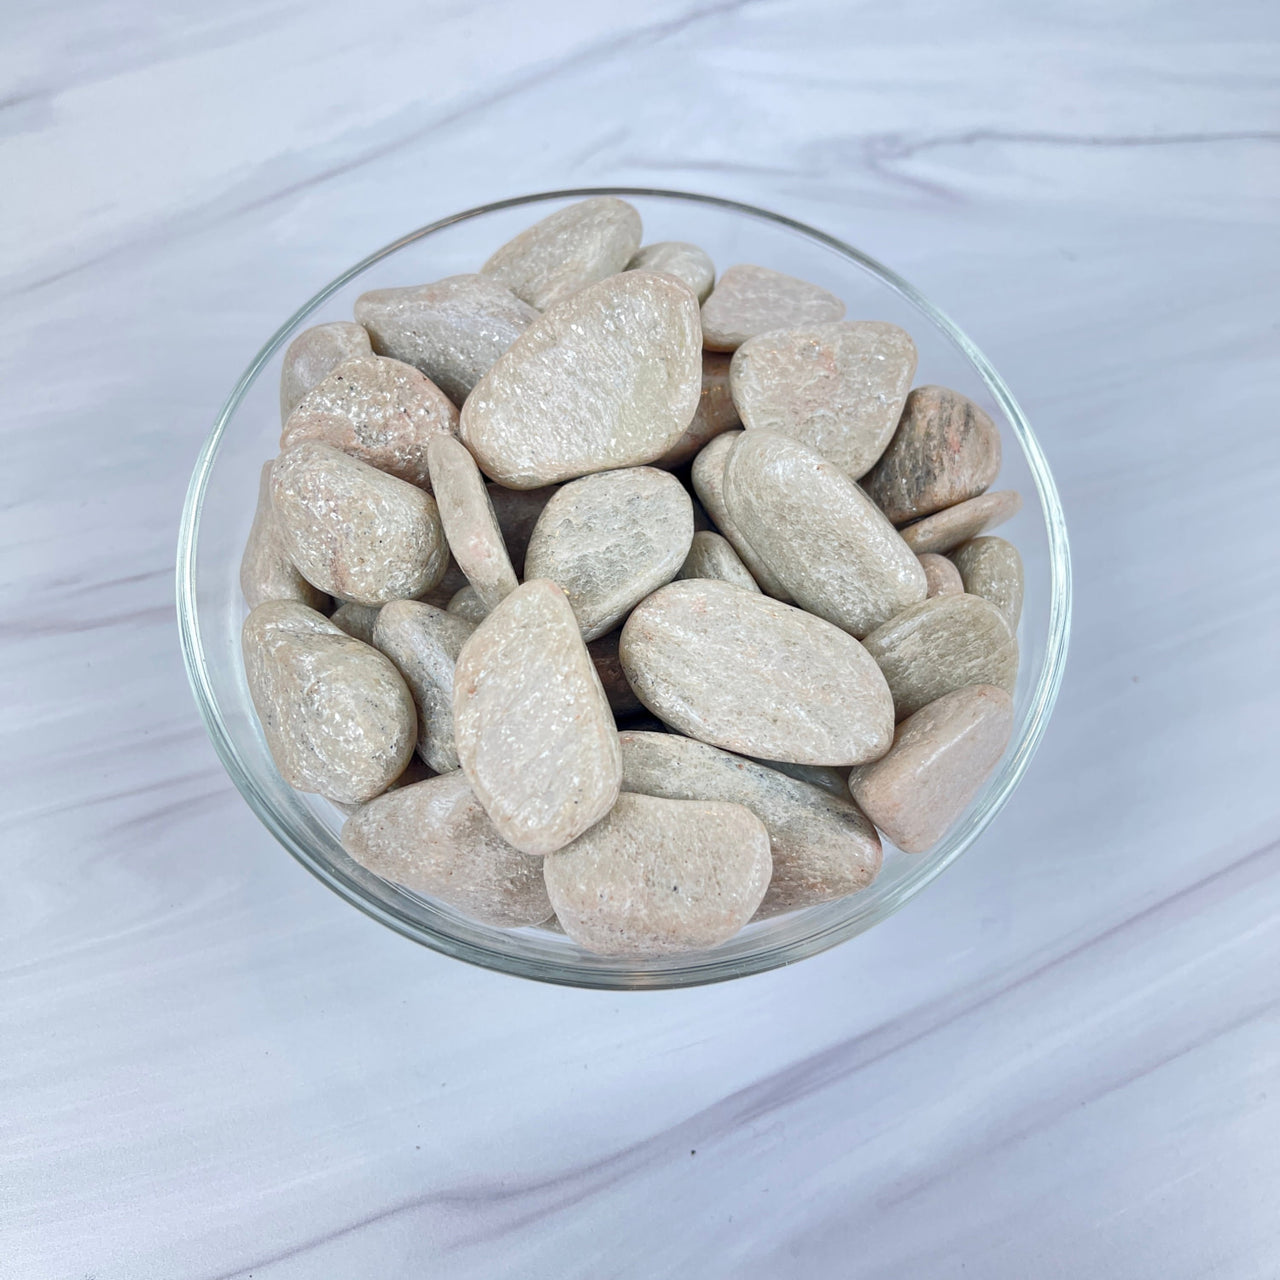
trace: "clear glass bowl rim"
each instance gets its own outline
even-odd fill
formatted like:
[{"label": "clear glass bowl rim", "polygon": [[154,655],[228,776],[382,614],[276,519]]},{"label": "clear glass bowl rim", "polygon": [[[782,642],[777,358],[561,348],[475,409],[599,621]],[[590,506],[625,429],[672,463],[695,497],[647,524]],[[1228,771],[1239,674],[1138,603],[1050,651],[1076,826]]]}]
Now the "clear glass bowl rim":
[{"label": "clear glass bowl rim", "polygon": [[[761,972],[804,959],[859,934],[897,911],[958,859],[996,816],[1021,780],[1043,736],[1063,679],[1070,631],[1072,582],[1066,523],[1056,484],[1037,438],[1008,386],[983,354],[957,325],[902,277],[872,257],[830,235],[784,215],[728,198],[670,189],[635,187],[582,187],[524,194],[465,209],[415,230],[368,255],[319,290],[278,328],[238,379],[198,454],[181,516],[176,563],[177,615],[183,660],[201,718],[218,755],[236,787],[266,827],[293,857],[342,898],[398,933],[453,958],[512,975],[569,986],[609,990],[668,989],[717,982]],[[1002,761],[1000,773],[964,820],[946,857],[925,863],[871,909],[820,924],[804,936],[769,944],[749,953],[721,957],[711,951],[655,972],[645,967],[600,969],[492,948],[477,940],[437,931],[386,903],[369,898],[358,885],[309,848],[258,785],[227,730],[207,668],[197,601],[197,550],[203,502],[223,435],[250,386],[300,323],[369,266],[444,228],[500,210],[594,196],[649,198],[710,206],[787,228],[829,248],[868,271],[927,317],[971,363],[1010,422],[1033,477],[1046,529],[1050,578],[1050,617],[1044,659],[1033,691],[1030,711]]]}]

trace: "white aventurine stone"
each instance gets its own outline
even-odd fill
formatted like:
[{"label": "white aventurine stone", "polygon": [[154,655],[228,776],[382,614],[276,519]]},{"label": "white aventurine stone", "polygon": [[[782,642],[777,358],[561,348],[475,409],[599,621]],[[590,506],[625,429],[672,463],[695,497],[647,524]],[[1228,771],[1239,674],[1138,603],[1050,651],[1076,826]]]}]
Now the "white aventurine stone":
[{"label": "white aventurine stone", "polygon": [[964,544],[951,554],[954,567],[963,584],[963,591],[988,599],[1000,609],[1012,629],[1016,632],[1021,613],[1024,587],[1024,575],[1021,557],[1016,547],[1004,539],[996,536],[977,537]]},{"label": "white aventurine stone", "polygon": [[459,590],[448,602],[447,611],[477,625],[486,617],[489,612],[473,586],[469,584]]},{"label": "white aventurine stone", "polygon": [[760,266],[741,264],[726,269],[702,307],[702,325],[704,345],[711,350],[733,351],[754,335],[769,331],[839,321],[845,313],[845,302],[818,286]]},{"label": "white aventurine stone", "polygon": [[239,579],[243,596],[250,610],[269,600],[292,600],[317,610],[324,610],[328,604],[328,597],[305,579],[290,559],[276,523],[270,495],[270,478],[273,461],[266,461],[261,469],[258,501],[250,531],[241,560]]},{"label": "white aventurine stone", "polygon": [[714,579],[724,581],[749,591],[759,592],[759,588],[749,571],[728,540],[714,531],[699,531],[694,534],[689,552],[677,576],[678,579]]},{"label": "white aventurine stone", "polygon": [[304,330],[291,341],[283,357],[280,393],[281,421],[285,422],[299,401],[338,365],[353,357],[372,355],[369,334],[358,324],[340,321],[322,324]]},{"label": "white aventurine stone", "polygon": [[961,575],[951,560],[935,553],[925,553],[917,557],[925,572],[928,585],[927,597],[932,598],[939,595],[960,594],[965,590]]},{"label": "white aventurine stone", "polygon": [[709,295],[715,280],[714,265],[710,257],[698,246],[686,242],[664,241],[642,246],[628,263],[627,270],[644,270],[672,275],[684,282],[696,295],[701,304]]},{"label": "white aventurine stone", "polygon": [[350,602],[341,604],[330,616],[330,621],[348,635],[366,644],[373,644],[373,632],[382,606],[368,606]]},{"label": "white aventurine stone", "polygon": [[900,528],[901,536],[918,555],[928,552],[944,554],[986,530],[1012,518],[1021,509],[1022,501],[1019,493],[1012,490],[1003,490],[983,494]]}]

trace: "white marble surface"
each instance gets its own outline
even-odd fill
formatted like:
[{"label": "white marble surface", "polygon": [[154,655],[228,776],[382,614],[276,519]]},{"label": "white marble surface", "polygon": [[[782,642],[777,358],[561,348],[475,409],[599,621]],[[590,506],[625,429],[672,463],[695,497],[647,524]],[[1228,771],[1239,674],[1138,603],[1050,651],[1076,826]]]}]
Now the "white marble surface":
[{"label": "white marble surface", "polygon": [[[7,12],[0,111],[3,416],[3,888],[0,898],[0,1276],[21,1280],[408,1277],[1115,1278],[1274,1277],[1280,1264],[1280,558],[1277,554],[1280,146],[1280,22],[1274,2],[845,4],[798,0],[287,3],[67,0]],[[1073,532],[1078,603],[1072,660],[1057,714],[1023,788],[979,845],[911,907],[861,939],[792,969],[717,988],[633,997],[544,988],[446,962],[362,918],[297,867],[258,825],[223,774],[199,726],[179,660],[171,598],[174,536],[187,473],[212,415],[245,362],[281,318],[338,269],[408,228],[486,198],[565,184],[684,185],[775,207],[853,241],[899,269],[972,332],[1016,390],[1054,463]]]}]

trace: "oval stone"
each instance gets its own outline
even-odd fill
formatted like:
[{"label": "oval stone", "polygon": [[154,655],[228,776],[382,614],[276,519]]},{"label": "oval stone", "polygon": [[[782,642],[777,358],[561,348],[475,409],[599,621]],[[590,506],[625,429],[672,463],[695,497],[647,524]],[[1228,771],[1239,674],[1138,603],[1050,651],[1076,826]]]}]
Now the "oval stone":
[{"label": "oval stone", "polygon": [[684,734],[740,754],[787,762],[835,765],[857,763],[876,758],[888,748],[893,734],[893,702],[881,671],[856,639],[826,621],[775,600],[717,581],[691,580],[668,584],[639,604],[623,627],[620,649],[624,672],[642,702],[658,717]]},{"label": "oval stone", "polygon": [[698,246],[686,242],[664,241],[641,247],[627,265],[627,270],[644,270],[672,275],[687,285],[702,303],[710,294],[715,278],[715,269],[711,258]]},{"label": "oval stone", "polygon": [[727,458],[723,494],[733,523],[798,605],[859,637],[926,597],[927,578],[914,553],[884,516],[844,472],[799,440],[774,432],[751,430],[739,438]]},{"label": "oval stone", "polygon": [[662,457],[690,425],[700,398],[701,366],[697,301],[687,287],[670,277],[626,271],[583,290],[533,322],[478,383],[462,409],[460,435],[488,476],[511,488],[529,489],[598,471],[643,464]]},{"label": "oval stone", "polygon": [[453,772],[389,792],[361,807],[344,825],[341,838],[345,850],[363,867],[418,894],[436,898],[482,924],[509,928],[540,924],[552,915],[540,860],[522,853],[501,838],[460,772]]},{"label": "oval stone", "polygon": [[328,597],[305,579],[290,559],[279,531],[271,503],[270,480],[273,461],[267,461],[261,468],[257,506],[240,565],[239,578],[242,594],[250,610],[269,600],[291,600],[322,611],[329,604]]},{"label": "oval stone", "polygon": [[553,485],[531,490],[518,490],[491,483],[488,487],[488,494],[513,567],[521,579],[525,578],[524,565],[528,544],[537,521],[549,500],[559,488]]},{"label": "oval stone", "polygon": [[505,598],[463,646],[454,675],[454,729],[459,762],[481,803],[503,837],[525,853],[545,854],[563,847],[605,815],[616,800],[620,786],[621,766],[615,723],[599,679],[564,593],[553,582],[533,579]]},{"label": "oval stone", "polygon": [[748,339],[732,357],[731,383],[733,399],[746,430],[771,430],[792,436],[811,447],[855,481],[877,462],[896,430],[916,367],[917,351],[911,336],[894,324],[872,321],[844,321],[762,334]]},{"label": "oval stone", "polygon": [[481,268],[483,274],[499,282],[529,305],[542,311],[567,299],[586,286],[624,270],[639,248],[642,232],[641,216],[631,204],[613,197],[591,197],[558,210],[531,226],[497,250]]},{"label": "oval stone", "polygon": [[774,330],[827,323],[840,320],[845,313],[845,304],[841,299],[816,285],[767,268],[741,263],[726,270],[702,306],[703,345],[714,351],[733,351],[754,335]]},{"label": "oval stone", "polygon": [[285,422],[303,396],[322,381],[335,368],[350,358],[372,355],[369,333],[360,325],[352,322],[340,321],[313,326],[299,333],[287,347],[283,358],[280,393],[281,421]]},{"label": "oval stone", "polygon": [[926,553],[917,557],[926,575],[928,599],[939,595],[960,594],[965,590],[961,575],[951,560],[935,553]]},{"label": "oval stone", "polygon": [[970,499],[902,528],[900,532],[903,539],[918,555],[928,552],[945,554],[987,529],[1000,524],[1016,515],[1022,504],[1020,494],[1013,490],[1002,490]]},{"label": "oval stone", "polygon": [[910,393],[888,448],[863,482],[868,494],[896,525],[945,509],[983,493],[995,479],[1002,461],[999,431],[987,413],[961,394],[941,386],[921,386]]},{"label": "oval stone", "polygon": [[476,383],[539,313],[495,280],[481,274],[463,274],[420,286],[369,291],[356,299],[354,314],[368,332],[374,351],[416,367],[460,407]]},{"label": "oval stone", "polygon": [[554,581],[565,591],[586,641],[615,628],[636,602],[675,577],[689,551],[693,534],[692,500],[681,484],[670,473],[647,466],[594,474],[565,485],[549,500],[534,530],[526,553],[526,575]]},{"label": "oval stone", "polygon": [[459,413],[444,393],[412,366],[375,355],[344,361],[303,397],[286,422],[281,435],[282,451],[308,439],[324,442],[405,481],[430,489],[426,447],[434,434],[456,434]]},{"label": "oval stone", "polygon": [[403,772],[413,752],[416,724],[412,698],[399,673],[382,654],[349,636],[317,612],[295,602],[273,601],[257,606],[246,619],[242,631],[242,646],[248,687],[272,756],[284,780],[299,791],[317,793],[336,803],[360,803],[381,793]]},{"label": "oval stone", "polygon": [[375,605],[423,594],[440,581],[448,562],[448,552],[435,501],[421,489],[373,467],[329,445],[309,440],[283,453],[273,464],[271,486],[273,510],[288,554],[309,581],[332,595],[361,604]]},{"label": "oval stone", "polygon": [[757,914],[762,917],[837,899],[865,888],[875,877],[881,865],[881,844],[873,826],[851,801],[840,778],[842,795],[837,795],[775,769],[676,734],[623,731],[620,735],[623,765],[623,791],[676,799],[728,802],[743,805],[763,822],[769,835],[773,867],[769,888]]},{"label": "oval stone", "polygon": [[712,531],[699,531],[694,534],[689,552],[677,575],[677,579],[714,579],[724,581],[749,591],[759,592],[758,586],[743,562],[726,538]]},{"label": "oval stone", "polygon": [[1003,613],[1012,630],[1016,631],[1021,615],[1024,587],[1024,572],[1020,554],[1014,545],[996,535],[976,538],[964,544],[953,553],[954,566],[966,592],[988,599]]},{"label": "oval stone", "polygon": [[858,803],[892,842],[905,853],[922,853],[938,842],[976,795],[1007,747],[1013,724],[1013,701],[1006,691],[986,684],[956,689],[915,712],[898,726],[892,747],[884,758],[851,771],[849,786]]},{"label": "oval stone", "polygon": [[567,847],[543,860],[546,887],[557,918],[569,937],[586,949],[601,955],[658,956],[713,947],[735,935],[756,911],[769,883],[771,864],[768,833],[758,818],[741,805],[661,798],[623,793],[609,815]]},{"label": "oval stone", "polygon": [[968,594],[936,596],[905,611],[864,638],[865,648],[882,670],[893,696],[896,715],[902,719],[953,690],[971,685],[991,684],[1012,692],[1018,669],[1018,644],[1003,614],[990,601]]},{"label": "oval stone", "polygon": [[704,351],[702,355],[702,384],[701,397],[693,420],[679,438],[655,464],[664,468],[674,469],[688,463],[712,438],[741,425],[730,391],[729,382],[731,356],[725,353]]}]

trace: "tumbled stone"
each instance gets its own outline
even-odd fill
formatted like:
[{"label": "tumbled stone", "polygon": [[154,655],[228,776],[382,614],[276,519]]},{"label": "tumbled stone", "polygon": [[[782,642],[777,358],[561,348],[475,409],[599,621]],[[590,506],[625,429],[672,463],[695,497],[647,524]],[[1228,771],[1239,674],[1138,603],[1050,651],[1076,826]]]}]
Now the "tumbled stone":
[{"label": "tumbled stone", "polygon": [[618,796],[621,768],[615,723],[604,692],[565,594],[550,580],[531,580],[506,597],[463,646],[454,675],[454,729],[459,761],[479,800],[504,838],[526,853],[546,854],[563,847],[606,814]]},{"label": "tumbled stone", "polygon": [[524,563],[527,577],[553,580],[564,590],[587,641],[613,629],[637,601],[674,578],[689,551],[693,534],[692,502],[681,483],[668,473],[649,466],[594,474],[564,485],[548,502],[532,534]]},{"label": "tumbled stone", "polygon": [[487,616],[489,612],[473,586],[469,584],[457,592],[448,602],[447,611],[477,625]]},{"label": "tumbled stone", "polygon": [[752,917],[768,887],[771,863],[768,832],[758,818],[742,805],[673,799],[623,793],[610,813],[573,843],[544,860],[545,882],[556,916],[568,936],[587,950],[603,955],[656,956],[713,947],[733,936]]},{"label": "tumbled stone", "polygon": [[529,490],[518,490],[491,483],[488,487],[488,494],[513,567],[521,579],[525,578],[524,563],[529,541],[536,523],[547,503],[557,490],[558,485]]},{"label": "tumbled stone", "polygon": [[302,399],[284,425],[281,437],[282,451],[309,439],[334,446],[378,469],[423,488],[430,488],[427,454],[428,441],[437,434],[456,434],[459,413],[443,392],[412,366],[377,355],[344,361]]},{"label": "tumbled stone", "polygon": [[654,465],[670,469],[682,466],[695,456],[711,439],[741,425],[729,386],[729,373],[732,358],[729,354],[704,350],[702,354],[702,389],[698,407],[692,421],[679,438]]},{"label": "tumbled stone", "polygon": [[477,623],[419,601],[393,601],[381,609],[371,642],[390,659],[405,680],[416,706],[418,725],[417,750],[422,759],[436,771],[443,774],[459,767],[454,741],[453,714],[454,669],[462,646],[475,630]]},{"label": "tumbled stone", "polygon": [[494,608],[518,583],[482,476],[469,450],[453,436],[437,436],[427,447],[432,486],[446,539],[455,560],[487,610]]},{"label": "tumbled stone", "polygon": [[896,525],[945,509],[983,493],[998,475],[1001,462],[1000,433],[992,420],[981,408],[957,392],[938,386],[920,386],[910,393],[893,437],[876,466],[866,476],[863,487]]},{"label": "tumbled stone", "polygon": [[361,807],[344,825],[341,838],[345,850],[366,869],[415,893],[435,898],[482,924],[499,927],[516,927],[540,924],[552,914],[540,860],[521,853],[502,838],[475,797],[460,770],[390,792]]},{"label": "tumbled stone", "polygon": [[1021,494],[1013,490],[1001,490],[976,497],[901,528],[901,536],[917,555],[929,552],[945,554],[989,528],[996,526],[1011,518],[1022,508]]},{"label": "tumbled stone", "polygon": [[585,287],[625,269],[639,247],[642,233],[641,216],[631,204],[613,197],[593,197],[560,209],[531,226],[497,250],[481,268],[483,274],[501,283],[528,304],[542,311],[572,296]]},{"label": "tumbled stone", "polygon": [[273,465],[271,480],[272,505],[279,529],[289,556],[312,584],[342,599],[370,606],[423,594],[439,581],[447,565],[448,553],[435,502],[430,495],[327,444],[307,440],[279,456]]},{"label": "tumbled stone", "polygon": [[703,344],[712,350],[733,351],[754,335],[774,330],[821,324],[840,320],[845,313],[845,304],[841,299],[816,285],[760,266],[744,264],[732,266],[725,271],[702,307]]},{"label": "tumbled stone", "polygon": [[927,585],[927,599],[942,595],[961,594],[965,589],[960,573],[950,559],[935,553],[926,553],[917,557],[926,575]]},{"label": "tumbled stone", "polygon": [[674,279],[642,272],[625,272],[588,287],[533,322],[478,383],[462,409],[460,435],[486,473],[508,488],[529,489],[598,471],[647,463],[664,455],[691,422],[700,398],[701,368],[697,302],[688,288]]},{"label": "tumbled stone", "polygon": [[340,605],[330,616],[330,621],[348,635],[366,644],[372,644],[374,628],[382,606],[369,606],[347,602]]},{"label": "tumbled stone", "polygon": [[922,853],[935,844],[974,798],[1007,747],[1013,724],[1013,702],[1007,691],[987,684],[956,689],[918,710],[899,725],[890,751],[881,759],[851,771],[849,788],[863,810],[898,848],[907,853]]},{"label": "tumbled stone", "polygon": [[698,454],[691,471],[691,480],[700,502],[717,528],[738,554],[762,592],[784,602],[789,602],[791,597],[765,562],[751,546],[730,515],[724,496],[724,475],[727,458],[744,433],[736,431],[717,436]]},{"label": "tumbled stone", "polygon": [[960,546],[951,556],[965,592],[988,599],[1001,610],[1012,630],[1016,631],[1021,615],[1024,585],[1024,572],[1020,554],[1014,545],[996,535],[976,538]]},{"label": "tumbled stone", "polygon": [[399,673],[382,654],[347,635],[319,613],[295,602],[273,600],[256,607],[243,623],[242,646],[248,687],[272,756],[285,782],[299,790],[317,793],[337,803],[359,803],[379,794],[403,772],[412,754],[416,728],[413,700]]},{"label": "tumbled stone", "polygon": [[917,353],[910,335],[894,324],[872,321],[843,321],[756,335],[739,347],[732,358],[731,383],[733,400],[746,430],[772,430],[800,439],[856,481],[877,462],[896,430],[916,367]]},{"label": "tumbled stone", "polygon": [[701,304],[709,296],[715,279],[715,269],[711,258],[698,246],[686,242],[664,241],[642,246],[627,264],[627,270],[644,270],[672,275],[684,282],[696,295]]},{"label": "tumbled stone", "polygon": [[372,290],[356,298],[355,315],[367,331],[375,352],[415,366],[460,407],[475,384],[539,313],[495,280],[481,274],[463,274],[420,286]]},{"label": "tumbled stone", "polygon": [[280,393],[281,421],[285,422],[303,396],[322,381],[333,369],[348,359],[373,354],[369,336],[360,324],[340,321],[321,324],[307,329],[298,334],[287,347],[283,358]]},{"label": "tumbled stone", "polygon": [[632,717],[643,711],[643,706],[628,683],[622,667],[619,652],[620,631],[614,631],[590,641],[587,647],[615,718]]},{"label": "tumbled stone", "polygon": [[270,478],[273,461],[267,461],[261,468],[257,507],[242,557],[239,574],[241,590],[248,607],[252,609],[269,600],[292,600],[317,610],[324,610],[328,604],[328,597],[305,579],[290,559],[277,525],[270,497]]},{"label": "tumbled stone", "polygon": [[900,719],[956,689],[970,685],[991,684],[1012,692],[1017,677],[1018,644],[1003,614],[990,601],[968,594],[936,596],[906,610],[864,638],[865,648],[882,670],[893,696],[896,715]]},{"label": "tumbled stone", "polygon": [[909,606],[925,599],[928,581],[916,557],[890,523],[841,469],[795,438],[766,430],[747,430],[729,453],[724,478],[724,496],[731,520],[798,605],[857,636],[864,635]]},{"label": "tumbled stone", "polygon": [[676,734],[623,731],[620,735],[623,766],[623,791],[674,799],[728,802],[743,805],[763,822],[769,835],[773,866],[771,883],[757,914],[763,917],[844,897],[868,886],[881,865],[881,845],[873,826],[850,800],[842,778],[831,771],[840,789],[837,795],[775,769]]},{"label": "tumbled stone", "polygon": [[856,639],[826,621],[765,596],[709,579],[670,583],[639,603],[622,630],[620,653],[627,679],[643,703],[659,718],[689,736],[744,755],[789,762],[835,765],[873,760],[887,749],[893,733],[892,697],[878,667]]},{"label": "tumbled stone", "polygon": [[746,566],[726,538],[712,531],[699,531],[694,534],[689,552],[677,575],[677,579],[714,579],[727,582],[749,591],[758,592],[759,588]]}]

